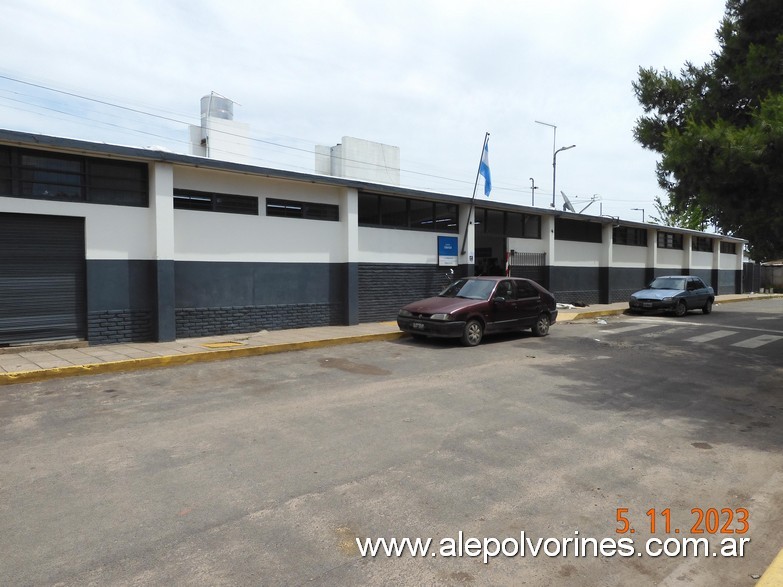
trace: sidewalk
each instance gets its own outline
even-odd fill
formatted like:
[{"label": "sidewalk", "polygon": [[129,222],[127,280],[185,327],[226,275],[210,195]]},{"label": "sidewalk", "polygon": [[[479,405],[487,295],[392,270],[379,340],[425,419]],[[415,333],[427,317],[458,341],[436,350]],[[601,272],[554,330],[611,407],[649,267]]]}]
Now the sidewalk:
[{"label": "sidewalk", "polygon": [[[183,339],[170,342],[145,342],[90,346],[85,341],[57,342],[0,348],[0,385],[28,382],[80,375],[127,371],[253,356],[328,346],[382,340],[391,340],[408,336],[399,331],[395,321],[348,326],[329,326]],[[558,323],[621,314],[627,309],[627,301],[611,304],[601,304],[580,308],[560,309]],[[775,294],[718,295],[716,304],[783,297]]]}]

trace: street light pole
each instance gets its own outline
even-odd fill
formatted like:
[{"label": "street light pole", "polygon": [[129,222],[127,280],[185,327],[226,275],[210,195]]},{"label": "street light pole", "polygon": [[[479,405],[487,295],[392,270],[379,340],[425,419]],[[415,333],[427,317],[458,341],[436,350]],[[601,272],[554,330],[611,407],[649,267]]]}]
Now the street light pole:
[{"label": "street light pole", "polygon": [[535,197],[534,199],[535,194],[535,190],[538,189],[538,186],[535,186],[535,183],[533,177],[529,178],[531,182],[531,206],[535,206]]},{"label": "street light pole", "polygon": [[556,157],[559,152],[574,148],[577,145],[571,145],[566,147],[562,147],[554,152],[553,157],[553,192],[552,203],[551,205],[553,209],[555,208],[556,196],[555,188],[556,182]]},{"label": "street light pole", "polygon": [[644,224],[645,220],[645,209],[643,208],[633,208],[630,210],[637,211],[641,211],[642,213],[642,221]]},{"label": "street light pole", "polygon": [[[554,157],[556,146],[556,134],[557,126],[549,123],[536,120],[535,123],[550,127],[553,129],[553,155]],[[553,185],[553,199],[554,197],[554,189],[555,187],[553,183]]]}]

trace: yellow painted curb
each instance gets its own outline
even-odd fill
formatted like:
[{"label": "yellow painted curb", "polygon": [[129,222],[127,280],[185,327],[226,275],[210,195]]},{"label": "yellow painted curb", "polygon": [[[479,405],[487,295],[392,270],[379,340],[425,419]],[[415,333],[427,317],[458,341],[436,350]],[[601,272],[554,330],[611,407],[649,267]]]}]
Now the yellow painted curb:
[{"label": "yellow painted curb", "polygon": [[256,356],[339,345],[386,340],[395,340],[408,335],[402,332],[362,335],[328,339],[238,348],[224,349],[158,357],[151,357],[82,365],[77,365],[31,371],[4,373],[0,374],[0,385],[45,381],[51,379],[84,375],[125,372],[161,367],[165,367]]},{"label": "yellow painted curb", "polygon": [[783,550],[781,550],[756,584],[756,587],[783,587]]}]

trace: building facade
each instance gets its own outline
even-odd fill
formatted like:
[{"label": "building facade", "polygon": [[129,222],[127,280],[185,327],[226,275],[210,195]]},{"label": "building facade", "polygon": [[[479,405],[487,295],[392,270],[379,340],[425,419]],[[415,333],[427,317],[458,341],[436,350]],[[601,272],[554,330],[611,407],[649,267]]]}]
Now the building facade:
[{"label": "building facade", "polygon": [[[475,208],[467,198],[342,177],[291,172],[196,156],[0,130],[0,345],[69,338],[84,339],[94,344],[179,338],[285,328],[391,320],[404,303],[437,293],[445,284],[448,265],[461,274],[501,272],[532,277],[547,286],[561,302],[607,303],[623,300],[658,274],[698,274],[719,293],[741,292],[743,239],[482,200]],[[444,242],[453,244],[454,256],[445,262],[438,245]]]}]

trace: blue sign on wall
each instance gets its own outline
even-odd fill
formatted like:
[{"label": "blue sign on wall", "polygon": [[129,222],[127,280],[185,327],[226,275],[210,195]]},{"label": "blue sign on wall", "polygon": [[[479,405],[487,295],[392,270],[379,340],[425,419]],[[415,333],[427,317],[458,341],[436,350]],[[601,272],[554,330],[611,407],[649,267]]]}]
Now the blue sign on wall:
[{"label": "blue sign on wall", "polygon": [[438,266],[458,266],[458,237],[452,236],[438,236]]}]

